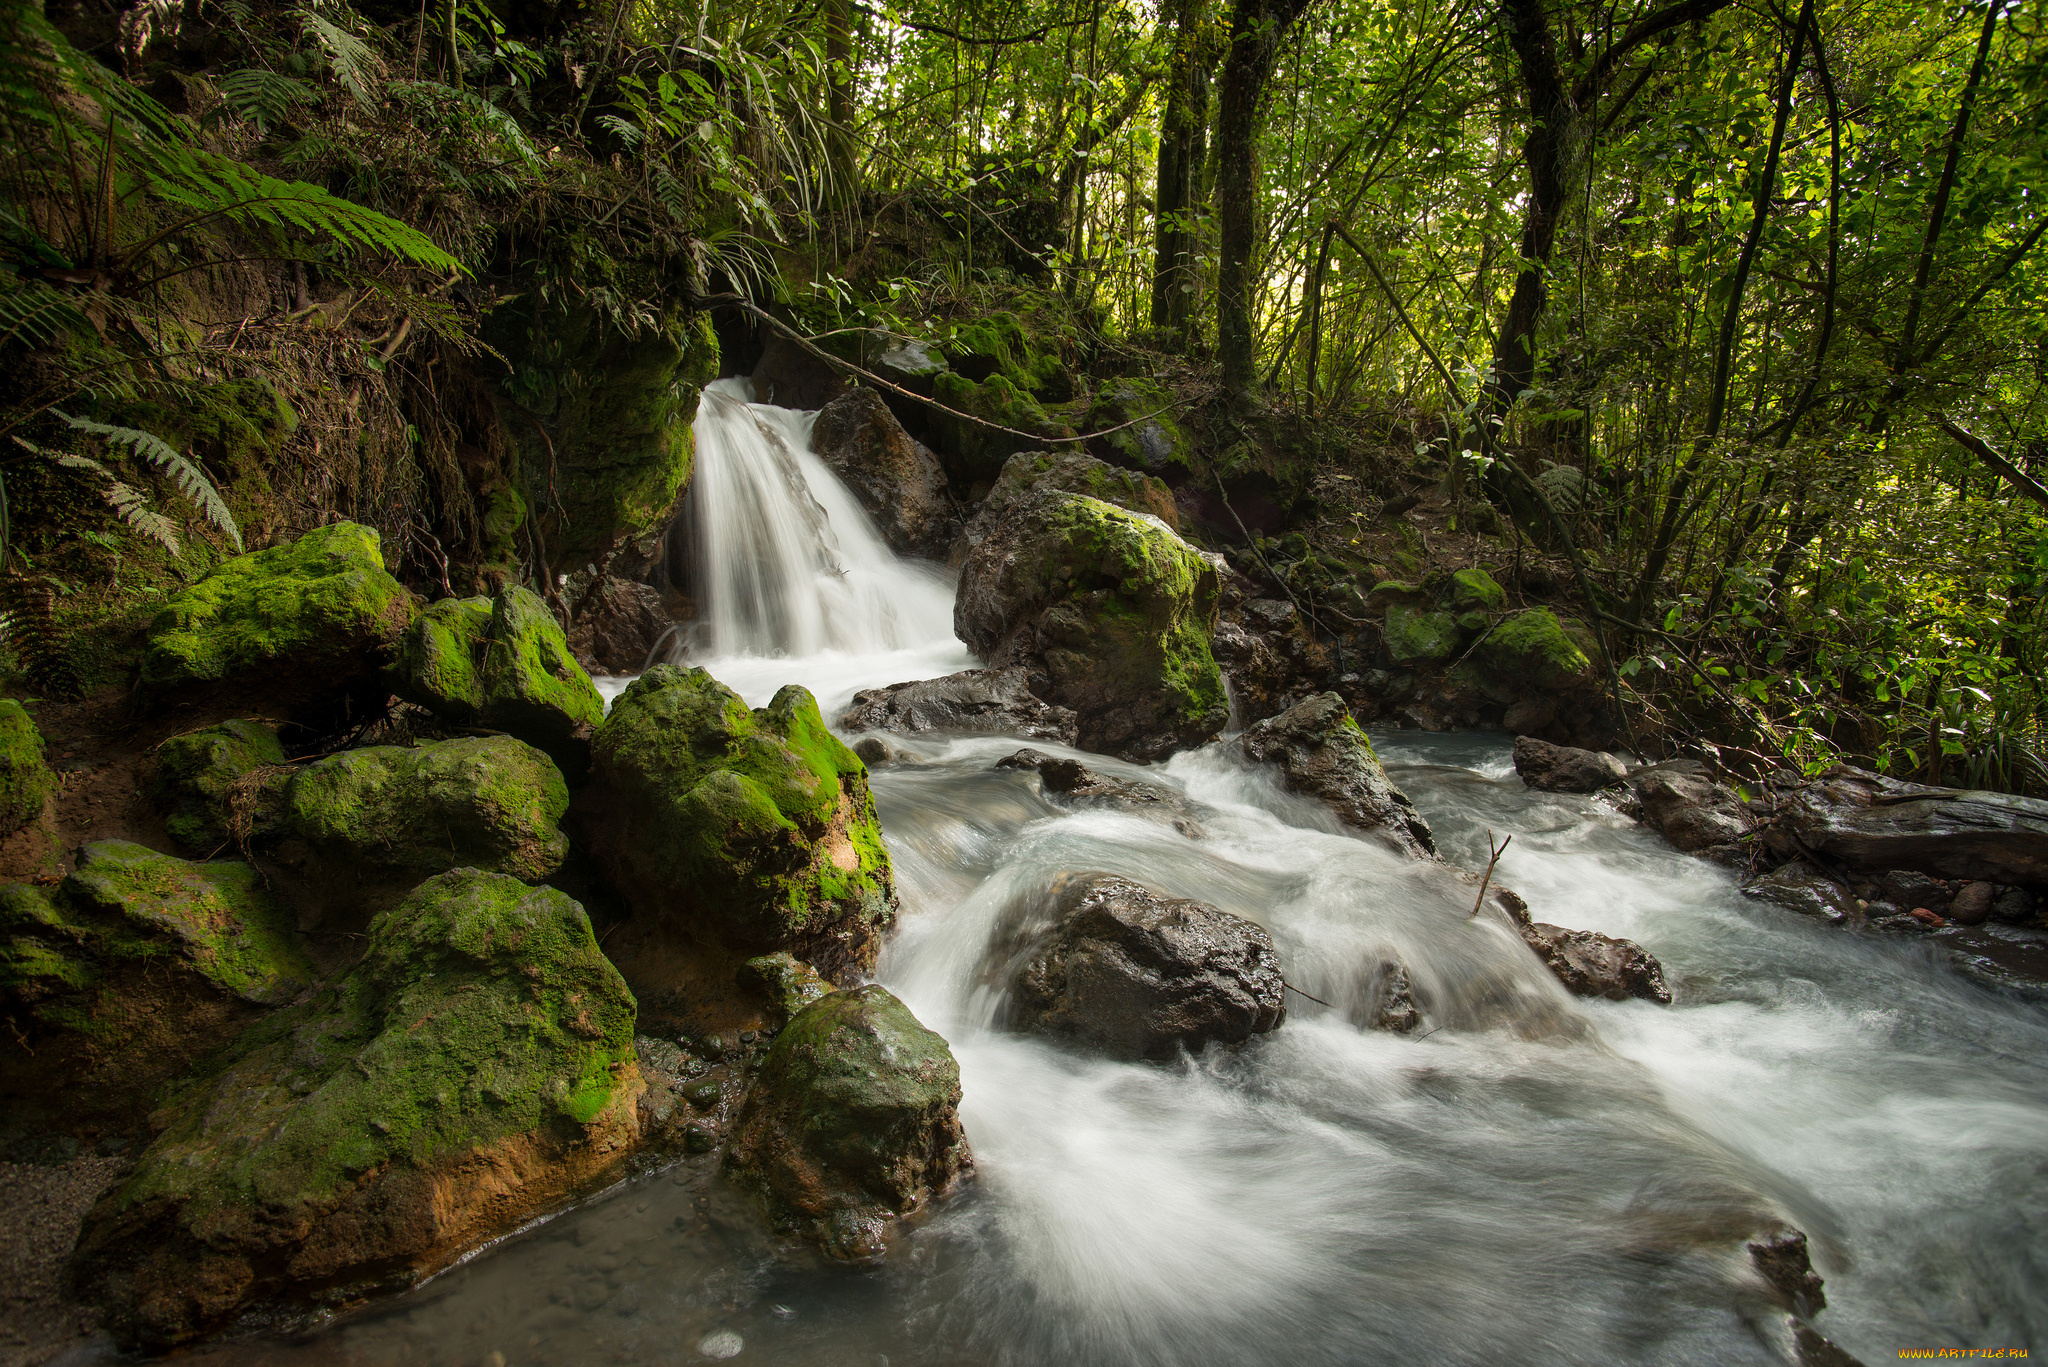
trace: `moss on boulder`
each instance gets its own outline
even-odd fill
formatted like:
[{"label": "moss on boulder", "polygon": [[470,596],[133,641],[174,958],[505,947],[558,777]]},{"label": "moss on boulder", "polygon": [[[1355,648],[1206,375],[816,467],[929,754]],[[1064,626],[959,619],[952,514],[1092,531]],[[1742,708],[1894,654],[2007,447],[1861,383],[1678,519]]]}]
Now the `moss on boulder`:
[{"label": "moss on boulder", "polygon": [[661,665],[647,671],[618,698],[593,742],[592,780],[578,808],[581,837],[605,874],[635,910],[620,953],[655,953],[674,937],[760,953],[788,949],[843,982],[873,966],[880,935],[896,914],[893,876],[861,760],[826,728],[811,693],[793,684],[780,690],[767,708],[754,709],[703,670]]},{"label": "moss on boulder", "polygon": [[377,671],[392,655],[413,614],[413,597],[385,570],[377,532],[354,523],[338,523],[309,532],[294,542],[228,559],[194,585],[172,596],[150,624],[140,672],[140,690],[153,702],[225,705],[251,698],[296,720],[327,720],[353,703],[359,708],[382,702]]},{"label": "moss on boulder", "polygon": [[1595,676],[1593,661],[1548,608],[1532,608],[1516,614],[1496,626],[1473,651],[1473,663],[1499,684],[1521,686],[1524,690],[1563,691],[1590,686]]},{"label": "moss on boulder", "polygon": [[1461,640],[1460,626],[1450,613],[1426,610],[1408,605],[1392,605],[1386,611],[1384,636],[1387,653],[1399,665],[1410,666],[1442,663],[1456,653]]},{"label": "moss on boulder", "polygon": [[561,893],[467,868],[438,876],[372,923],[365,958],[318,997],[259,1022],[178,1088],[159,1116],[165,1127],[124,1183],[101,1200],[86,1221],[71,1268],[75,1284],[108,1307],[116,1331],[126,1343],[162,1347],[208,1332],[258,1301],[343,1305],[377,1289],[407,1285],[600,1176],[628,1153],[637,1136],[632,994],[598,948],[583,909]]},{"label": "moss on boulder", "polygon": [[999,373],[977,382],[947,371],[934,380],[934,398],[947,408],[1010,430],[1000,431],[936,410],[930,419],[934,448],[951,480],[962,487],[996,478],[1008,457],[1045,439],[1073,436],[1071,429],[1050,417],[1034,397]]},{"label": "moss on boulder", "polygon": [[57,787],[57,780],[46,764],[42,739],[32,719],[18,699],[0,699],[0,836],[11,835],[41,818],[48,797]]},{"label": "moss on boulder", "polygon": [[405,635],[387,677],[392,690],[452,725],[504,731],[546,752],[574,780],[587,770],[589,735],[604,714],[604,703],[584,668],[575,658],[556,619],[543,600],[528,588],[512,585],[492,597],[439,600],[423,610]]},{"label": "moss on boulder", "polygon": [[253,720],[239,719],[170,738],[157,749],[159,797],[173,810],[165,822],[168,833],[185,848],[204,853],[216,851],[229,840],[230,790],[238,780],[261,769],[288,763],[275,728]]},{"label": "moss on boulder", "polygon": [[1499,611],[1506,603],[1505,591],[1486,570],[1475,566],[1454,571],[1444,592],[1445,605],[1455,613]]},{"label": "moss on boulder", "polygon": [[771,955],[758,956],[743,963],[737,975],[738,985],[765,998],[770,1015],[778,1026],[785,1024],[811,1003],[834,990],[816,970],[785,950]]},{"label": "moss on boulder", "polygon": [[778,1035],[744,1104],[725,1163],[726,1173],[760,1202],[774,1230],[814,1243],[834,1260],[862,1263],[881,1259],[902,1217],[956,1188],[973,1164],[957,1109],[961,1095],[959,1069],[944,1039],[922,1026],[903,1004],[880,985],[827,995],[801,1011]]},{"label": "moss on boulder", "polygon": [[568,808],[568,790],[560,771],[546,755],[511,736],[460,738],[415,748],[384,746],[345,751],[303,766],[284,785],[277,831],[286,838],[277,858],[305,876],[328,882],[369,876],[414,881],[454,868],[479,868],[529,881],[544,879],[561,865],[569,844],[558,824]]},{"label": "moss on boulder", "polygon": [[1175,532],[1179,531],[1179,512],[1170,488],[1161,480],[1132,469],[1116,466],[1067,446],[1058,451],[1020,451],[1009,458],[977,513],[979,521],[971,536],[992,523],[1007,508],[1031,492],[1065,492],[1085,495],[1130,511],[1156,516]]},{"label": "moss on boulder", "polygon": [[1080,746],[1152,760],[1203,743],[1217,735],[1228,716],[1227,696],[1211,649],[1220,581],[1214,564],[1158,520],[1085,495],[1039,492],[1010,504],[967,558],[956,603],[955,630],[992,667],[1041,660],[1051,683],[1050,700],[1080,714]]},{"label": "moss on boulder", "polygon": [[1086,419],[1087,430],[1107,432],[1092,442],[1097,454],[1124,467],[1177,479],[1186,475],[1194,459],[1194,444],[1176,418],[1178,404],[1170,391],[1154,380],[1124,377],[1106,384],[1098,393]]}]

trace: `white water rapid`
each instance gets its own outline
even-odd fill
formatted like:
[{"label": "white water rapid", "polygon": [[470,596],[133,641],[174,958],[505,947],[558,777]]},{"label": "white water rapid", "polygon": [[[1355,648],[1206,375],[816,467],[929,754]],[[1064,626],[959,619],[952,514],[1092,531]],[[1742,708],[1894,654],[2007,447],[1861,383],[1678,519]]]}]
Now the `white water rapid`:
[{"label": "white water rapid", "polygon": [[[640,1179],[492,1250],[417,1292],[295,1344],[221,1345],[204,1360],[509,1367],[684,1364],[716,1357],[786,1367],[1318,1367],[1322,1364],[1760,1364],[1792,1361],[1784,1315],[1768,1310],[1740,1247],[1759,1215],[1778,1215],[1810,1234],[1829,1303],[1817,1326],[1872,1367],[1912,1349],[2048,1347],[2048,1011],[1975,987],[1909,944],[1852,936],[1743,899],[1728,871],[1681,856],[1597,800],[1530,792],[1511,773],[1506,736],[1376,733],[1390,776],[1418,803],[1452,864],[1483,865],[1486,830],[1515,837],[1495,876],[1527,898],[1539,920],[1635,938],[1663,961],[1675,1004],[1575,1000],[1491,924],[1469,921],[1470,887],[1352,837],[1215,746],[1145,770],[1086,755],[1090,767],[1177,788],[1197,807],[1198,834],[1125,814],[1050,806],[1029,773],[991,769],[1016,740],[891,738],[914,759],[872,775],[904,907],[878,975],[956,1050],[978,1175],[880,1270],[852,1274],[779,1257],[746,1210],[704,1191],[707,1157]],[[699,416],[697,502],[710,623],[689,655],[759,705],[787,681],[807,683],[832,717],[855,689],[963,668],[942,571],[894,561],[806,443],[809,417],[746,403],[722,382]],[[1272,931],[1288,980],[1339,1009],[1289,995],[1287,1023],[1271,1035],[1167,1066],[1102,1061],[997,1030],[985,973],[998,927],[1032,912],[1052,872],[1108,869],[1259,921]],[[1361,1030],[1344,1018],[1362,960],[1385,946],[1451,1004],[1442,1027],[1417,1038]]]}]

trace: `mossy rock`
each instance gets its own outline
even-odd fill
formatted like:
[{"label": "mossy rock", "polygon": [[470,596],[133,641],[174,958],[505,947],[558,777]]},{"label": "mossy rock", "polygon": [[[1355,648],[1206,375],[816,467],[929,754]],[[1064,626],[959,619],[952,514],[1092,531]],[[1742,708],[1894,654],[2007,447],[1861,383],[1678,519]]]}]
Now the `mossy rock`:
[{"label": "mossy rock", "polygon": [[1456,620],[1450,613],[1430,611],[1404,605],[1389,606],[1386,614],[1384,639],[1388,655],[1399,665],[1410,666],[1440,663],[1456,653],[1461,643],[1461,634]]},{"label": "mossy rock", "polygon": [[418,747],[381,746],[344,751],[299,768],[284,787],[277,830],[284,838],[276,857],[303,877],[323,883],[367,877],[411,883],[454,868],[476,868],[535,882],[556,871],[568,851],[568,840],[558,826],[568,807],[568,788],[558,768],[545,754],[508,735],[454,739]]},{"label": "mossy rock", "polygon": [[311,531],[294,542],[231,558],[189,588],[172,596],[150,625],[140,673],[140,690],[154,702],[228,705],[249,699],[297,720],[330,722],[353,701],[359,709],[382,703],[377,671],[392,655],[414,612],[412,597],[384,568],[377,531],[354,523],[338,523]]},{"label": "mossy rock", "polygon": [[1470,634],[1476,634],[1484,631],[1491,624],[1491,618],[1483,611],[1466,611],[1456,614],[1455,621],[1461,631]]},{"label": "mossy rock", "polygon": [[579,832],[600,868],[633,908],[633,921],[617,949],[624,954],[657,954],[676,939],[761,953],[788,949],[835,981],[848,981],[871,967],[896,905],[890,859],[876,818],[864,763],[826,728],[811,693],[793,684],[780,690],[767,708],[749,710],[742,699],[703,670],[660,665],[642,674],[616,701],[593,741],[592,781],[579,805]]},{"label": "mossy rock", "polygon": [[1569,634],[1554,613],[1545,608],[1532,608],[1516,614],[1495,626],[1473,651],[1473,663],[1499,684],[1517,686],[1526,691],[1560,692],[1586,687],[1594,681],[1594,663],[1584,648]]},{"label": "mossy rock", "polygon": [[633,995],[598,947],[583,909],[560,892],[465,868],[435,877],[371,924],[365,957],[319,996],[260,1021],[175,1090],[158,1116],[164,1127],[130,1174],[88,1217],[71,1264],[75,1285],[108,1307],[116,1333],[127,1343],[161,1348],[211,1331],[256,1302],[347,1304],[374,1289],[405,1286],[596,1180],[625,1157],[638,1137]]},{"label": "mossy rock", "polygon": [[1177,533],[1180,529],[1179,514],[1172,491],[1164,481],[1131,469],[1119,467],[1069,447],[1056,451],[1021,451],[1010,457],[981,506],[978,514],[988,520],[1032,492],[1065,492],[1082,494],[1130,511],[1156,516]]},{"label": "mossy rock", "polygon": [[737,976],[738,985],[764,998],[768,1004],[769,1013],[778,1026],[785,1024],[811,1003],[835,990],[814,968],[784,950],[775,954],[755,957],[742,964]]},{"label": "mossy rock", "polygon": [[951,481],[963,487],[996,478],[1008,457],[1048,439],[1073,436],[1071,429],[1051,417],[1036,399],[999,373],[977,383],[949,371],[936,376],[933,397],[947,408],[1010,430],[1000,431],[935,409],[931,417],[932,444]]},{"label": "mossy rock", "polygon": [[951,368],[972,377],[998,374],[1015,387],[1043,401],[1061,403],[1073,397],[1074,378],[1056,350],[1038,347],[1021,320],[1014,314],[1004,310],[957,328],[952,339],[943,345]]},{"label": "mossy rock", "polygon": [[[556,569],[566,572],[665,525],[694,468],[693,423],[702,388],[720,373],[719,347],[708,315],[671,309],[653,326],[625,335],[593,303],[556,303],[553,292],[535,287],[487,318],[483,337],[513,364],[506,381],[505,428],[519,448],[524,488],[549,492],[547,509],[541,516],[543,541]],[[660,288],[650,280],[622,286],[631,290]]]},{"label": "mossy rock", "polygon": [[1366,610],[1370,615],[1381,616],[1397,606],[1414,608],[1426,604],[1429,600],[1428,594],[1418,586],[1401,580],[1388,579],[1375,584],[1365,596]]},{"label": "mossy rock", "polygon": [[587,768],[589,736],[604,716],[604,702],[582,665],[576,660],[553,613],[535,592],[512,584],[491,597],[439,600],[423,610],[405,635],[387,677],[393,691],[453,726],[504,731],[546,752],[572,780],[580,781]]},{"label": "mossy rock", "polygon": [[40,819],[47,800],[59,784],[46,763],[42,740],[33,720],[18,699],[0,699],[0,836],[9,836]]},{"label": "mossy rock", "polygon": [[189,862],[118,840],[89,843],[80,850],[76,870],[54,888],[19,882],[0,888],[0,992],[10,1012],[43,1028],[104,1032],[118,1016],[119,971],[131,966],[168,979],[182,977],[219,993],[263,1006],[288,1001],[315,977],[290,916],[249,865],[237,862]]},{"label": "mossy rock", "polygon": [[1021,663],[1024,652],[1035,652],[1052,680],[1051,700],[1080,714],[1080,746],[1150,760],[1207,742],[1228,719],[1228,701],[1212,648],[1219,583],[1215,565],[1159,521],[1084,495],[1044,492],[1019,500],[1002,514],[964,566],[955,612],[955,631],[990,665]]},{"label": "mossy rock", "polygon": [[1444,596],[1445,605],[1456,613],[1497,611],[1505,607],[1506,599],[1505,590],[1483,569],[1475,567],[1453,571]]},{"label": "mossy rock", "polygon": [[261,769],[287,765],[287,759],[275,728],[253,720],[239,719],[170,738],[158,748],[158,791],[162,802],[173,809],[165,824],[169,834],[185,848],[203,853],[215,852],[230,840],[230,791],[238,780]]},{"label": "mossy rock", "polygon": [[1109,382],[1097,395],[1085,421],[1089,430],[1107,432],[1092,442],[1097,454],[1119,465],[1172,479],[1185,478],[1194,460],[1194,444],[1177,419],[1178,402],[1164,386],[1150,379],[1124,378]]},{"label": "mossy rock", "polygon": [[759,1201],[773,1230],[814,1243],[835,1260],[866,1264],[882,1259],[902,1217],[955,1189],[973,1166],[957,1108],[961,1095],[959,1069],[944,1039],[926,1028],[887,989],[872,985],[826,996],[801,1011],[777,1037],[745,1102],[725,1163],[727,1175]]}]

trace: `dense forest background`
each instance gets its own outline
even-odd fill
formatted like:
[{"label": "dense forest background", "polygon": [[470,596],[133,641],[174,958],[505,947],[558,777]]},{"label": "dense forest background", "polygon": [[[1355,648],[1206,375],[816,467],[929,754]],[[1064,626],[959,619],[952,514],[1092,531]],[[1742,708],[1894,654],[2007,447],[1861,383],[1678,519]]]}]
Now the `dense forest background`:
[{"label": "dense forest background", "polygon": [[1269,571],[1283,532],[1314,523],[1329,547],[1304,594],[1426,568],[1446,533],[1399,565],[1346,556],[1418,481],[1449,510],[1447,531],[1506,556],[1552,557],[1600,643],[1632,735],[1709,739],[1728,755],[1815,768],[1845,756],[1907,778],[2048,792],[2041,633],[2048,551],[2048,11],[2037,3],[1444,0],[1237,0],[807,3],[772,0],[316,0],[47,0],[1,18],[0,431],[9,645],[23,687],[56,692],[117,684],[154,603],[221,557],[341,516],[376,525],[401,577],[436,595],[519,579],[563,600],[575,573],[645,564],[686,482],[695,387],[792,335],[861,364],[865,338],[913,338],[997,357],[1016,401],[1002,425],[1104,428],[1101,380],[1141,375],[1193,434],[1192,477],[1218,484],[1256,464],[1281,497],[1273,524],[1239,533]]}]

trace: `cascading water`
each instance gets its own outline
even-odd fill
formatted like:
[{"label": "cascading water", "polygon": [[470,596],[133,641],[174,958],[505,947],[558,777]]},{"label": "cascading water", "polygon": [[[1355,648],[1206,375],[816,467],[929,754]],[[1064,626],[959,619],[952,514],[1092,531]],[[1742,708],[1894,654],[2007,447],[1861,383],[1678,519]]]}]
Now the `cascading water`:
[{"label": "cascading water", "polygon": [[[1665,963],[1675,1005],[1572,1000],[1498,925],[1469,917],[1474,889],[1445,870],[1383,853],[1215,746],[1143,771],[1089,754],[1090,767],[1179,789],[1196,812],[1188,830],[1119,812],[1055,808],[1027,772],[991,768],[1015,740],[891,738],[909,759],[872,775],[905,909],[877,975],[954,1045],[978,1176],[881,1270],[855,1275],[780,1258],[746,1209],[700,1199],[701,1167],[638,1179],[303,1347],[324,1362],[501,1367],[734,1360],[778,1364],[1510,1364],[1787,1362],[1794,1349],[1740,1249],[1759,1219],[1777,1215],[1809,1232],[1830,1301],[1820,1327],[1869,1364],[1924,1347],[2029,1348],[2048,1323],[2048,1012],[1980,989],[1912,950],[1820,927],[1739,897],[1730,873],[1679,855],[1597,800],[1531,792],[1512,776],[1502,736],[1378,737],[1391,776],[1418,803],[1452,864],[1483,864],[1486,830],[1516,836],[1496,875],[1547,921],[1636,938]],[[833,714],[855,687],[962,667],[958,643],[936,639],[947,586],[934,570],[894,563],[803,439],[808,418],[751,404],[723,385],[699,422],[699,478],[713,596],[699,660],[758,705],[785,681],[808,683]],[[1053,874],[1099,868],[1214,904],[1268,926],[1290,982],[1331,1006],[1292,995],[1283,1029],[1165,1067],[1091,1058],[998,1029],[994,945],[1039,914]],[[1355,1026],[1362,967],[1389,953],[1407,964],[1431,1010],[1431,1032],[1403,1038]],[[272,1363],[301,1350],[275,1343],[209,1355]]]}]

